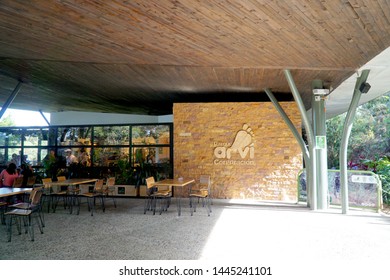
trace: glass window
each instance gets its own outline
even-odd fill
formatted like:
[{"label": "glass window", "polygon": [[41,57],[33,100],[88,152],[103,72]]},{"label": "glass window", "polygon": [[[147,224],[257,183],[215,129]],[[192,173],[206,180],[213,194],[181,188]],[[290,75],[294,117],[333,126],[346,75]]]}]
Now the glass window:
[{"label": "glass window", "polygon": [[38,148],[24,148],[23,152],[23,156],[24,158],[23,162],[27,163],[30,165],[34,166],[38,165]]},{"label": "glass window", "polygon": [[7,133],[5,131],[1,131],[0,134],[0,146],[5,146],[6,144],[6,139]]},{"label": "glass window", "polygon": [[41,163],[44,158],[45,160],[45,157],[49,154],[49,150],[45,149],[44,149],[40,150],[39,164],[40,163]]},{"label": "glass window", "polygon": [[[41,129],[26,129],[24,133],[24,146],[37,146],[42,145],[43,134]],[[47,145],[47,140],[46,143]]]},{"label": "glass window", "polygon": [[94,148],[93,151],[93,165],[96,166],[108,166],[106,167],[115,166],[119,160],[124,158],[128,158],[129,149],[126,147],[127,148],[113,147],[103,147],[99,148]]},{"label": "glass window", "polygon": [[133,166],[137,166],[141,164],[142,163],[146,164],[150,164],[169,163],[170,161],[170,148],[168,147],[134,147],[132,150],[132,164]]},{"label": "glass window", "polygon": [[172,177],[172,168],[170,162],[170,147],[134,147],[132,150],[132,166],[136,168],[142,166],[146,177],[153,176],[159,180]]},{"label": "glass window", "polygon": [[5,166],[7,164],[5,156],[5,149],[0,149],[0,164],[1,166]]},{"label": "glass window", "polygon": [[63,128],[58,128],[58,142],[60,146],[81,145],[91,145],[91,138],[92,128],[90,127],[61,127]]},{"label": "glass window", "polygon": [[170,144],[170,125],[143,125],[141,126],[132,126],[132,145],[141,145],[166,144]]},{"label": "glass window", "polygon": [[43,131],[43,139],[46,141],[48,141],[48,146],[55,146],[57,142],[57,128],[49,128],[45,134]]},{"label": "glass window", "polygon": [[22,132],[22,130],[20,129],[5,129],[1,134],[0,141],[0,145],[5,146],[21,146]]},{"label": "glass window", "polygon": [[[143,169],[144,175],[148,174],[161,178],[172,176],[170,134],[171,124],[150,124],[148,125],[121,125],[109,126],[105,125],[95,126],[68,126],[34,127],[30,128],[22,127],[8,127],[0,128],[0,165],[5,166],[12,161],[19,166],[22,162],[26,162],[33,166],[37,172],[42,172],[42,176],[49,176],[51,171],[48,167],[50,162],[46,158],[52,149],[56,154],[56,161],[57,173],[66,169],[65,150],[69,148],[83,165],[87,171],[97,173],[93,176],[101,176],[102,172],[110,172],[127,183],[135,184],[132,172]],[[89,176],[93,173],[89,173],[85,176]],[[135,138],[130,140],[130,136]]]},{"label": "glass window", "polygon": [[99,127],[94,127],[94,145],[129,145],[129,126],[97,126]]},{"label": "glass window", "polygon": [[15,163],[18,166],[20,166],[21,162],[21,152],[20,148],[8,148],[8,154],[6,156],[6,164],[10,163],[11,162]]}]

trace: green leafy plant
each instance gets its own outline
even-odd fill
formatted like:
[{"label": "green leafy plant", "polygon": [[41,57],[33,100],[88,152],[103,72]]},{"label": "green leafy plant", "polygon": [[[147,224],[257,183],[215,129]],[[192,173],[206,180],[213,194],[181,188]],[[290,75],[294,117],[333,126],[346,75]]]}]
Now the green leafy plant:
[{"label": "green leafy plant", "polygon": [[384,157],[374,160],[364,160],[363,163],[368,166],[368,168],[379,176],[382,183],[382,188],[383,192],[382,196],[383,198],[383,202],[386,204],[390,204],[390,158],[388,157]]},{"label": "green leafy plant", "polygon": [[132,182],[132,180],[134,175],[134,171],[129,162],[128,158],[122,158],[118,160],[116,164],[116,174],[115,176],[116,180],[116,184],[124,185],[133,183]]}]

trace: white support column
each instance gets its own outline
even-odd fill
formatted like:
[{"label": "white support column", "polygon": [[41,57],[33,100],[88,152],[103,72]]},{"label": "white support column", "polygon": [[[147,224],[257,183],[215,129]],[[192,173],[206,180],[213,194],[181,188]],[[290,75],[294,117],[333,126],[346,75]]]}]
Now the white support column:
[{"label": "white support column", "polygon": [[370,88],[369,84],[366,81],[368,77],[370,70],[363,70],[361,76],[357,78],[353,95],[347,114],[344,124],[343,132],[340,147],[340,181],[342,204],[342,214],[348,214],[349,207],[348,190],[347,163],[347,150],[349,137],[351,132],[355,115],[359,102],[362,93],[367,93]]},{"label": "white support column", "polygon": [[[310,188],[311,203],[310,208],[313,210],[317,210],[317,195],[316,172],[316,155],[313,131],[308,118],[305,107],[302,100],[300,95],[296,87],[293,79],[291,74],[289,70],[284,70],[285,75],[288,82],[293,95],[296,102],[300,111],[302,117],[302,121],[306,131],[308,141],[310,157],[310,168],[307,168],[307,176],[310,180],[308,182],[308,189]],[[310,175],[308,172],[310,170]]]},{"label": "white support column", "polygon": [[314,134],[316,139],[315,143],[316,149],[316,172],[317,176],[316,180],[317,186],[317,205],[319,210],[324,210],[328,208],[328,179],[327,154],[326,131],[325,101],[325,97],[330,91],[326,89],[313,89],[312,106],[312,122]]}]

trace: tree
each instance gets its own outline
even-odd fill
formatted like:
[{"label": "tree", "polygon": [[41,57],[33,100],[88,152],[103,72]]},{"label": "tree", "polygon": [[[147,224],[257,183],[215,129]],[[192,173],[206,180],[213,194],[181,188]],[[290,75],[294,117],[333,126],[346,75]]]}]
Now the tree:
[{"label": "tree", "polygon": [[[382,182],[383,196],[384,203],[390,203],[390,109],[390,92],[384,95],[362,105],[358,107],[352,129],[348,145],[348,162],[352,163],[349,167],[356,166],[360,169],[366,169],[378,174]],[[339,170],[339,158],[340,144],[343,127],[346,114],[342,114],[327,121],[327,134],[328,158],[329,168],[335,167]]]},{"label": "tree", "polygon": [[328,168],[330,169],[334,168],[339,169],[339,161],[340,143],[342,132],[343,125],[345,118],[345,114],[342,114],[331,119],[326,122],[327,130],[327,136],[328,158]]},{"label": "tree", "polygon": [[[354,121],[348,145],[348,162],[355,164],[360,164],[366,160],[374,160],[390,154],[390,92],[358,107]],[[341,138],[346,112],[327,121],[327,134],[328,158],[329,168],[339,168],[339,154]]]},{"label": "tree", "polygon": [[6,127],[15,126],[15,122],[14,121],[10,115],[6,115],[8,116],[2,118],[0,121],[0,127]]}]

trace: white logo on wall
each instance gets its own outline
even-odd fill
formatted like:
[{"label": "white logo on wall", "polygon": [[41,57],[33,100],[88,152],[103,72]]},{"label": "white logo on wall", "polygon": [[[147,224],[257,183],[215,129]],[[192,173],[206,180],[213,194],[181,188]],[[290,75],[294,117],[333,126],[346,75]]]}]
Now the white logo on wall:
[{"label": "white logo on wall", "polygon": [[214,142],[213,146],[214,148],[214,164],[219,165],[255,165],[254,160],[254,134],[252,130],[248,124],[244,124],[241,130],[238,131],[232,144],[227,142],[217,143],[219,142]]}]

